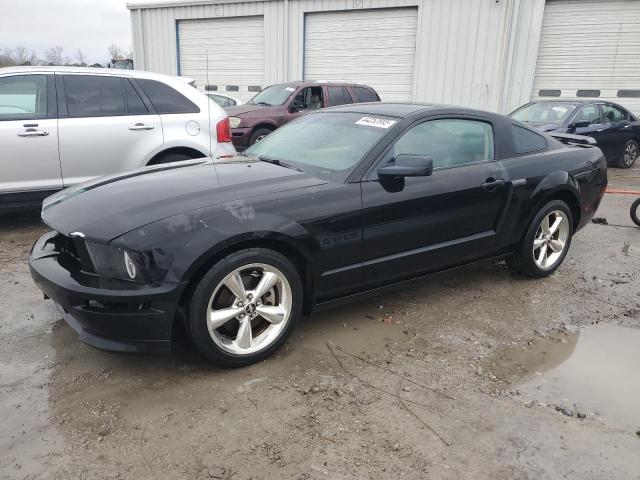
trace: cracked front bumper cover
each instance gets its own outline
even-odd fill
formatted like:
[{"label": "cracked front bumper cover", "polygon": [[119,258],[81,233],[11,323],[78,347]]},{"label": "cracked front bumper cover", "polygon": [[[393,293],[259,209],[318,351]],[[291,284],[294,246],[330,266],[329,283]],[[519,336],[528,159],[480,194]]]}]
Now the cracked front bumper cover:
[{"label": "cracked front bumper cover", "polygon": [[34,245],[29,260],[30,271],[33,279],[46,296],[52,299],[63,318],[79,335],[80,340],[92,346],[105,350],[135,352],[162,352],[170,350],[173,325],[178,303],[185,286],[183,283],[161,284],[156,286],[140,285],[128,282],[106,279],[79,271],[71,271],[60,264],[57,252],[51,250],[49,241],[56,232],[44,234]]}]

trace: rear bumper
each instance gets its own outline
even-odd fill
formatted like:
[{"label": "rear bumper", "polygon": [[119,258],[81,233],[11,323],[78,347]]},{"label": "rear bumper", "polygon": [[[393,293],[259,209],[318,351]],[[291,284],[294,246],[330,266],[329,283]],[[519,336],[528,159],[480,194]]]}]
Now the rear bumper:
[{"label": "rear bumper", "polygon": [[232,134],[232,141],[234,145],[237,149],[243,149],[248,148],[250,141],[251,134],[252,130],[251,128],[236,128],[231,130]]},{"label": "rear bumper", "polygon": [[58,254],[47,247],[47,241],[55,232],[43,235],[34,245],[29,260],[30,271],[33,279],[46,296],[52,299],[64,319],[79,335],[80,340],[95,347],[107,350],[134,352],[161,352],[170,350],[173,325],[178,303],[185,286],[183,283],[152,286],[133,285],[128,282],[110,280],[80,272],[72,272],[62,267],[58,261]]}]

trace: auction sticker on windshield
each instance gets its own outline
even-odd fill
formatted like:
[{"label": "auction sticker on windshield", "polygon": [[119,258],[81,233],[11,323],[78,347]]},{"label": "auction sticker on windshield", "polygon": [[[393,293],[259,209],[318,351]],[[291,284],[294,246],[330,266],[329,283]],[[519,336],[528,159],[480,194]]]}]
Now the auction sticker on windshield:
[{"label": "auction sticker on windshield", "polygon": [[371,126],[386,129],[388,129],[398,121],[383,118],[375,117],[362,117],[355,123],[358,125]]}]

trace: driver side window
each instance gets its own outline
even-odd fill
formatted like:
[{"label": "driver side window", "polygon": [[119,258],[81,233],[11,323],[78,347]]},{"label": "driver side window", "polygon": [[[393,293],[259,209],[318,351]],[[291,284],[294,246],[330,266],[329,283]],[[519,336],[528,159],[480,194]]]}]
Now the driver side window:
[{"label": "driver side window", "polygon": [[301,106],[305,110],[315,110],[323,108],[323,94],[322,87],[306,87],[299,92],[294,99],[294,103]]},{"label": "driver side window", "polygon": [[492,126],[488,123],[474,120],[456,119],[442,119],[429,121],[416,125],[402,135],[392,148],[394,158],[401,154],[428,156],[432,157],[434,169],[439,169],[459,166],[484,161],[490,161],[494,159],[494,144]]},{"label": "driver side window", "polygon": [[596,105],[587,105],[582,108],[576,115],[574,122],[589,122],[589,125],[595,124],[602,123],[602,120],[599,107]]}]

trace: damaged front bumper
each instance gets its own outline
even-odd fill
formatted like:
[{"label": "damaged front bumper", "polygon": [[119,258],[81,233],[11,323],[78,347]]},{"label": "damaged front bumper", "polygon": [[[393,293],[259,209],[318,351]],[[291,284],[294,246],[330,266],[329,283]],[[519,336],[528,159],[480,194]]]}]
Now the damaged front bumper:
[{"label": "damaged front bumper", "polygon": [[69,262],[61,261],[61,252],[56,250],[55,243],[57,232],[48,232],[35,243],[29,258],[29,265],[32,277],[45,296],[52,299],[65,321],[79,334],[80,340],[92,346],[106,350],[136,352],[160,352],[170,350],[173,325],[179,301],[186,283],[168,283],[150,286],[119,280],[105,279],[95,274],[72,268]]}]

